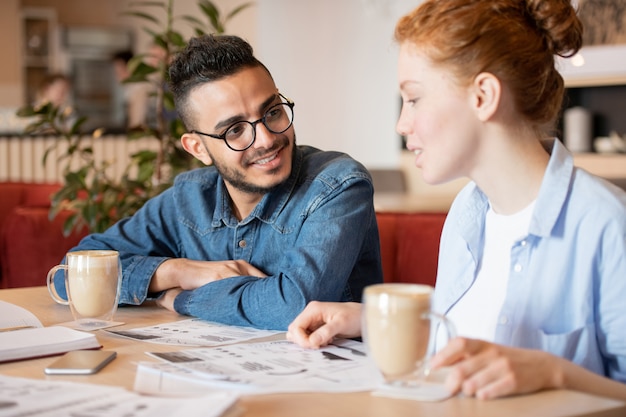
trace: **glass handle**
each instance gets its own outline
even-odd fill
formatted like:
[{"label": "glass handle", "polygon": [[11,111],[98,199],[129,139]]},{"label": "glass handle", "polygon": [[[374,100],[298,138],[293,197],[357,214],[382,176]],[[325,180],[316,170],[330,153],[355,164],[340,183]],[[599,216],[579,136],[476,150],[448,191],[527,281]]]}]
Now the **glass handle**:
[{"label": "glass handle", "polygon": [[[428,352],[420,368],[420,374],[424,377],[428,377],[431,371],[430,366],[430,358],[434,355],[438,330],[440,325],[444,326],[447,338],[447,341],[449,341],[457,336],[456,328],[450,319],[441,314],[433,312],[425,312],[422,317],[431,320],[431,329]],[[432,326],[432,322],[436,322],[436,326]]]},{"label": "glass handle", "polygon": [[69,301],[62,299],[58,294],[55,287],[54,282],[54,277],[59,270],[63,269],[67,272],[67,265],[57,265],[52,268],[48,273],[47,278],[47,283],[48,291],[53,300],[58,303],[64,305],[69,305]]}]

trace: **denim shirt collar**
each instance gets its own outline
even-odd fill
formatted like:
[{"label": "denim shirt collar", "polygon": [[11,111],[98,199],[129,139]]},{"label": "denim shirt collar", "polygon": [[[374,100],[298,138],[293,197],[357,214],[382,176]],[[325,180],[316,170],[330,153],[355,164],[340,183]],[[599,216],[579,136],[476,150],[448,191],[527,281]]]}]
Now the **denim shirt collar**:
[{"label": "denim shirt collar", "polygon": [[298,146],[294,146],[294,152],[292,169],[290,175],[286,180],[271,191],[265,194],[261,200],[255,207],[247,218],[238,221],[233,212],[231,206],[231,199],[222,178],[217,182],[216,193],[216,200],[220,204],[216,204],[213,216],[212,226],[216,228],[220,227],[224,225],[232,227],[249,223],[256,218],[263,222],[270,224],[274,223],[277,217],[281,212],[287,203],[296,184],[303,165],[303,152]]}]

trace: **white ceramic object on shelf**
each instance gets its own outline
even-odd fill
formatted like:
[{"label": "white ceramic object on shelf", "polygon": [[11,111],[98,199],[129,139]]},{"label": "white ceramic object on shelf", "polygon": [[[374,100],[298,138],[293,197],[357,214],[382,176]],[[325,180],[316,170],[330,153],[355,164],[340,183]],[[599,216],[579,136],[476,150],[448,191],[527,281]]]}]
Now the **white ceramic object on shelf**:
[{"label": "white ceramic object on shelf", "polygon": [[588,110],[579,106],[567,108],[564,113],[564,142],[566,147],[572,152],[590,152],[592,144],[592,115]]}]

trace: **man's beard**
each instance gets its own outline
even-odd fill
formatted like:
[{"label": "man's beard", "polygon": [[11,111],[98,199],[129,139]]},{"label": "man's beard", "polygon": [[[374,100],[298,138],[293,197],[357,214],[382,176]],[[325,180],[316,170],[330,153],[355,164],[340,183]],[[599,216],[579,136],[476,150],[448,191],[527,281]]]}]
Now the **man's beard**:
[{"label": "man's beard", "polygon": [[[230,184],[235,188],[245,193],[260,195],[266,194],[276,188],[284,182],[284,180],[279,183],[268,186],[260,186],[246,181],[243,173],[235,169],[222,165],[220,161],[213,159],[213,164],[218,172],[222,177],[224,181]],[[281,139],[276,142],[274,146],[268,150],[263,151],[263,154],[271,154],[273,151],[281,148],[285,149],[289,144],[289,140],[285,135]],[[292,157],[291,161],[292,165],[291,169],[293,169],[293,164],[295,157],[296,145],[295,132],[294,134],[293,146],[292,153]]]}]

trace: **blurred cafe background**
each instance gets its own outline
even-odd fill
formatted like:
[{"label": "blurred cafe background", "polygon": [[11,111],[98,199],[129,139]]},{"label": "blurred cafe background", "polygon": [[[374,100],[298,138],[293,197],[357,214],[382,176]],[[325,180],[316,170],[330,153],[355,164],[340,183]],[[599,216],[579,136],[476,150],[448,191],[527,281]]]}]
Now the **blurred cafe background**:
[{"label": "blurred cafe background", "polygon": [[[62,210],[67,202],[88,221],[120,213],[121,201],[136,200],[138,195],[146,197],[165,176],[145,175],[135,190],[120,185],[125,172],[139,171],[138,154],[177,155],[152,135],[138,139],[129,134],[124,104],[128,91],[120,84],[113,57],[118,51],[147,56],[153,51],[152,37],[145,31],[146,20],[126,14],[134,0],[0,0],[0,287],[41,285],[46,273],[87,230],[64,236],[70,213]],[[407,151],[395,128],[401,105],[396,78],[397,47],[392,38],[396,20],[419,4],[419,0],[251,0],[252,4],[227,23],[226,33],[238,35],[250,42],[258,58],[270,69],[280,91],[296,103],[295,126],[299,143],[348,153],[371,170],[374,187],[374,203],[377,213],[389,214],[388,228],[379,228],[393,251],[385,255],[389,265],[401,265],[393,258],[406,246],[423,254],[422,248],[429,248],[434,271],[441,221],[458,191],[468,182],[465,178],[439,185],[426,184],[415,166],[415,155]],[[624,24],[615,26],[603,21],[595,25],[600,43],[587,44],[578,56],[556,63],[564,76],[567,94],[557,134],[574,154],[574,163],[626,189],[626,116],[626,36],[605,44],[604,27],[617,34],[626,26],[626,1],[615,0]],[[69,111],[71,117],[86,116],[83,135],[73,135],[85,143],[92,159],[68,158],[68,145],[59,134],[22,134],[30,120],[15,116],[19,108],[49,99]],[[173,0],[175,27],[187,40],[194,32],[182,15],[203,16],[197,4],[202,0]],[[249,0],[213,0],[217,8],[226,15]],[[420,232],[413,235],[391,214],[412,214],[421,220],[410,223]],[[90,133],[104,127],[105,135],[93,137]],[[71,198],[51,200],[54,192]],[[93,175],[100,166],[107,172],[104,176]],[[22,253],[41,253],[36,261]],[[114,190],[114,198],[102,198],[105,192]],[[431,226],[433,233],[425,233],[424,222]],[[51,222],[50,212],[60,212]],[[177,143],[176,135],[168,138]]]},{"label": "blurred cafe background", "polygon": [[[415,193],[444,194],[450,199],[465,182],[433,187],[423,184],[410,154],[404,151],[402,139],[394,131],[400,108],[400,102],[396,80],[396,46],[392,39],[394,25],[398,18],[416,6],[420,0],[252,0],[253,5],[229,22],[226,33],[239,35],[251,43],[258,57],[270,68],[281,91],[297,103],[296,125],[299,142],[322,148],[347,152],[374,171],[381,171],[385,178],[402,178],[402,190]],[[105,128],[110,132],[123,134],[125,126],[120,104],[123,94],[122,87],[116,79],[112,55],[125,49],[137,54],[147,54],[151,46],[150,36],[144,32],[145,22],[124,14],[132,0],[0,0],[0,49],[3,61],[0,67],[0,137],[13,136],[20,133],[26,121],[15,116],[15,110],[26,104],[35,102],[37,89],[46,76],[53,74],[66,76],[69,81],[68,99],[79,115],[87,116],[86,129]],[[626,45],[610,45],[608,52],[595,45],[587,48],[584,65],[563,64],[568,94],[564,110],[576,107],[569,120],[572,127],[568,133],[564,121],[560,121],[558,134],[561,139],[573,136],[577,141],[574,150],[583,165],[592,160],[591,171],[604,176],[626,178],[623,157],[626,120],[623,116],[626,98]],[[198,0],[174,0],[175,15],[198,15]],[[2,169],[6,159],[14,159],[0,142],[0,181],[15,175]],[[215,4],[226,14],[247,0],[214,0]],[[193,32],[180,18],[175,24],[188,37]],[[378,186],[396,191],[397,180]]]}]

